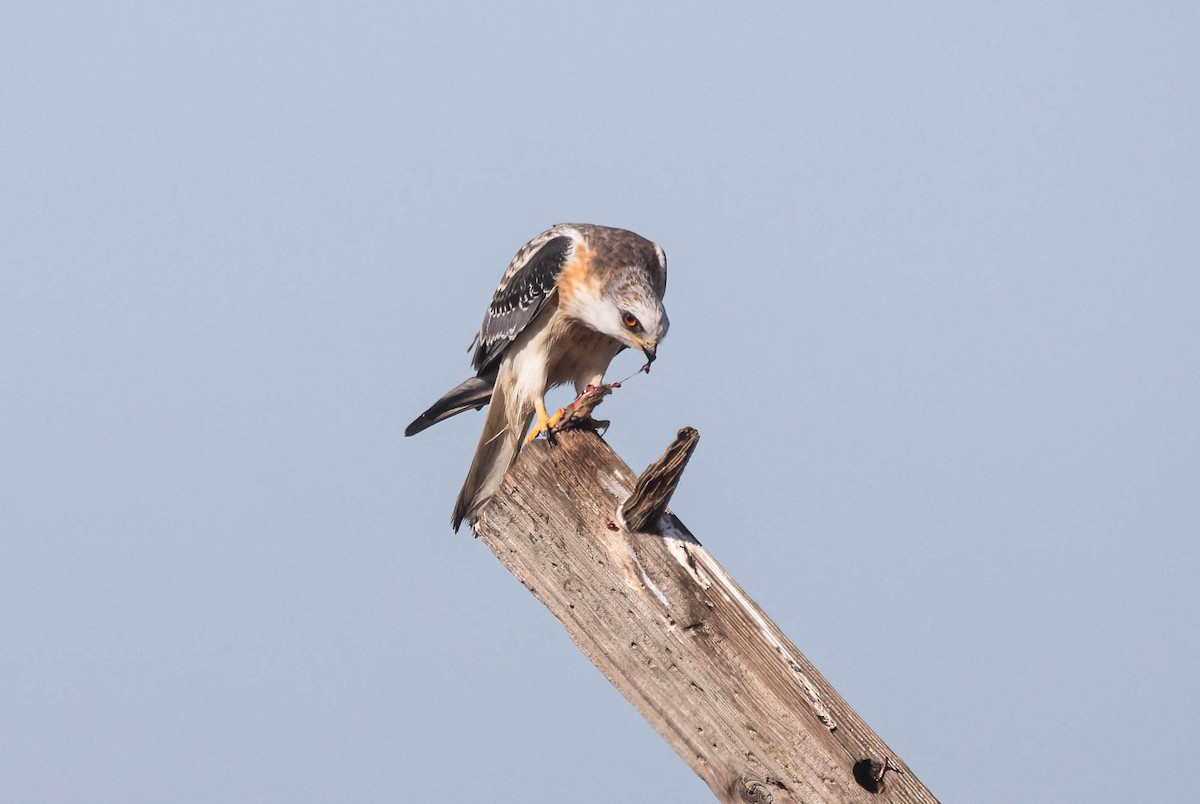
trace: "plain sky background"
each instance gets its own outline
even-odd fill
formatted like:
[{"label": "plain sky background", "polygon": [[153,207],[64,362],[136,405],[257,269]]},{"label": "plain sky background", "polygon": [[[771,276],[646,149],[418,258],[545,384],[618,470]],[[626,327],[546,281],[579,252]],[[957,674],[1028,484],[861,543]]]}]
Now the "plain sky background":
[{"label": "plain sky background", "polygon": [[[703,437],[672,506],[689,527],[925,783],[946,802],[1181,801],[1193,797],[1200,736],[1200,48],[1196,3],[810,4],[332,4],[9,2],[0,21],[0,802],[708,801],[708,790],[571,644],[558,624],[477,540],[449,532],[448,518],[483,419],[473,412],[407,440],[403,426],[469,371],[466,349],[503,268],[521,243],[556,221],[626,226],[661,243],[669,256],[671,331],[654,366],[604,403],[611,445],[639,471],[687,424]],[[641,365],[626,353],[613,376]]]}]

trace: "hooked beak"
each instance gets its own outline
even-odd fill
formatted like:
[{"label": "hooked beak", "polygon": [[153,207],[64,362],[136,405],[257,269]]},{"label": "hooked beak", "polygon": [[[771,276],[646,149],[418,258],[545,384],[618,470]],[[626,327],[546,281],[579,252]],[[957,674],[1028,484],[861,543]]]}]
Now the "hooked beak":
[{"label": "hooked beak", "polygon": [[642,350],[648,360],[648,364],[653,363],[656,358],[656,343],[652,342],[646,342],[642,344]]}]

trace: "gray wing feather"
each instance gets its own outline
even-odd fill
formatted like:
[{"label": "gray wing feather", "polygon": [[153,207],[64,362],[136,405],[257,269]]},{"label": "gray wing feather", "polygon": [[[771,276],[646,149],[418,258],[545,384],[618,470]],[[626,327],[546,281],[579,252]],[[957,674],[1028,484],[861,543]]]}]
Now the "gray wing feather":
[{"label": "gray wing feather", "polygon": [[494,294],[477,337],[477,344],[472,361],[473,368],[481,373],[494,368],[508,346],[536,316],[555,289],[557,280],[571,253],[577,234],[566,227],[554,227],[531,241],[519,251],[512,261]]},{"label": "gray wing feather", "polygon": [[414,435],[441,421],[471,409],[478,409],[489,403],[492,395],[493,378],[473,376],[445,394],[407,427],[404,433],[406,437]]}]

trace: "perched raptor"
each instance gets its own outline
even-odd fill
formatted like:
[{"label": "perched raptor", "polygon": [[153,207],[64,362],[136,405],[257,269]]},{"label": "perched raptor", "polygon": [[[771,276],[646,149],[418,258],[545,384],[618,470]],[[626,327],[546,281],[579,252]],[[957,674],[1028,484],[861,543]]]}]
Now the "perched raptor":
[{"label": "perched raptor", "polygon": [[630,231],[590,224],[559,224],[540,234],[518,251],[497,287],[478,333],[472,363],[477,375],[454,387],[406,428],[406,437],[463,411],[490,405],[476,452],[453,512],[452,524],[456,532],[464,519],[472,523],[480,508],[497,488],[516,456],[532,419],[537,418],[525,441],[550,432],[562,411],[551,418],[543,400],[548,389],[571,381],[580,395],[591,385],[599,386],[611,359],[625,347],[638,348],[651,362],[670,324],[662,303],[666,282],[666,259],[661,247]]}]

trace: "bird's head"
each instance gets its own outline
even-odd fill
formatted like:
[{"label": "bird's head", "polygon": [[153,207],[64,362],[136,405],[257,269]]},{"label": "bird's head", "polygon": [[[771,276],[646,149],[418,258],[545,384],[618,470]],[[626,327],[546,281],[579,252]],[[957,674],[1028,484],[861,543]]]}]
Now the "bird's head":
[{"label": "bird's head", "polygon": [[584,292],[574,298],[568,312],[591,328],[613,338],[623,345],[642,351],[650,362],[654,362],[658,345],[665,336],[669,327],[669,320],[659,295],[644,271],[633,269],[619,274],[611,281],[590,292]]},{"label": "bird's head", "polygon": [[661,301],[654,297],[638,294],[619,297],[615,304],[620,331],[617,340],[641,351],[646,355],[648,363],[655,361],[658,344],[665,336],[669,327],[669,320]]}]

